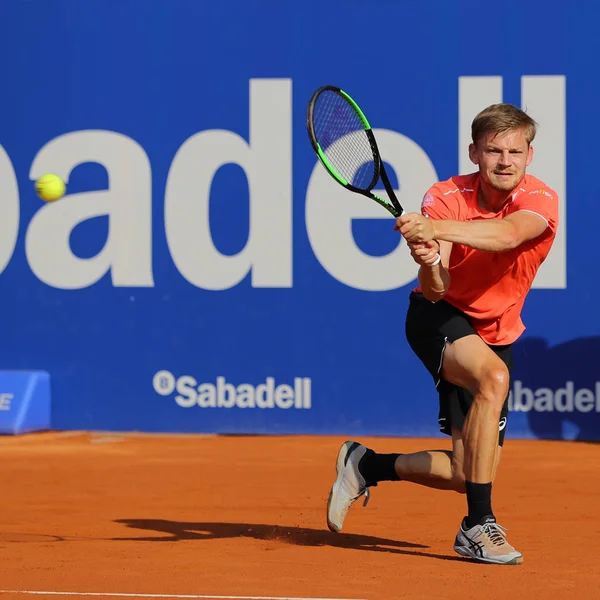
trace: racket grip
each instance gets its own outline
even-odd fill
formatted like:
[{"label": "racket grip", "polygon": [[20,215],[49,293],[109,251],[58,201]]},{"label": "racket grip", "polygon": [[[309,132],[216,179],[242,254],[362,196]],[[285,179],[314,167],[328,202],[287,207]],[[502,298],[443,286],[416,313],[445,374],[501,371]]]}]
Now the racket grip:
[{"label": "racket grip", "polygon": [[441,259],[441,256],[438,252],[436,260],[430,265],[433,266],[434,266],[440,263]]}]

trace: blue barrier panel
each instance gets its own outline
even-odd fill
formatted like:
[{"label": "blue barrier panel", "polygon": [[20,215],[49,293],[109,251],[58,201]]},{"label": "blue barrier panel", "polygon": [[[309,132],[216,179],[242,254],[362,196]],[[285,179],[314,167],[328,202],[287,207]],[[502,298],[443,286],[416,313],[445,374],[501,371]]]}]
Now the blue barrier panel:
[{"label": "blue barrier panel", "polygon": [[51,401],[50,378],[48,372],[38,371],[0,371],[0,434],[18,434],[49,429],[51,425]]},{"label": "blue barrier panel", "polygon": [[[541,268],[522,315],[528,330],[516,345],[508,437],[600,439],[598,381],[600,281],[593,242],[597,237],[598,189],[594,140],[600,136],[600,120],[594,118],[600,92],[599,3],[551,3],[541,0],[520,3],[509,27],[484,40],[487,23],[498,23],[497,6],[477,0],[398,2],[351,0],[240,0],[156,2],[133,0],[116,4],[103,0],[0,2],[0,23],[10,23],[0,38],[3,89],[11,91],[0,96],[0,271],[5,308],[0,314],[0,365],[7,369],[41,368],[52,375],[52,427],[61,429],[437,436],[437,396],[430,377],[404,340],[404,317],[417,269],[385,209],[338,186],[319,164],[306,134],[306,105],[314,89],[324,84],[339,85],[355,98],[373,126],[391,181],[407,211],[418,210],[425,191],[433,182],[475,169],[468,156],[470,120],[490,103],[504,101],[523,106],[540,125],[530,171],[558,192],[561,222],[553,250]],[[67,196],[46,204],[35,195],[33,181],[44,173],[57,173],[67,182]],[[373,41],[357,38],[354,30],[369,22]]]},{"label": "blue barrier panel", "polygon": [[551,347],[542,339],[528,337],[515,345],[514,356],[517,366],[512,383],[509,404],[510,414],[508,431],[512,437],[535,439],[597,440],[600,436],[600,384],[597,363],[600,352],[600,337],[590,337],[573,340]]}]

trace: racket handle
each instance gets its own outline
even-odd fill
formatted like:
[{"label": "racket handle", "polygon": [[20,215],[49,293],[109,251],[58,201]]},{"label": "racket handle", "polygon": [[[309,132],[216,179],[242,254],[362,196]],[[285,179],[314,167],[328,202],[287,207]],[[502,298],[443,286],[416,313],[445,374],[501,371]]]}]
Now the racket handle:
[{"label": "racket handle", "polygon": [[433,266],[434,266],[440,263],[441,259],[441,256],[438,252],[435,262],[430,265]]}]

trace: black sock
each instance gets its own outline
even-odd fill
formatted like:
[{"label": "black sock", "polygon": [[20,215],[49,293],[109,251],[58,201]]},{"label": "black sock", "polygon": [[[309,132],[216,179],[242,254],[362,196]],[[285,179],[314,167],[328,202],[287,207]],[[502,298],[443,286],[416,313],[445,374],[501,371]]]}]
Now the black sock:
[{"label": "black sock", "polygon": [[490,518],[495,519],[491,507],[491,495],[492,483],[474,483],[466,480],[466,491],[468,506],[468,516],[466,520],[467,527],[470,528],[477,524],[481,524]]},{"label": "black sock", "polygon": [[397,458],[401,454],[377,454],[372,450],[368,449],[359,462],[358,467],[359,471],[364,478],[368,486],[376,486],[378,481],[398,481],[399,478],[395,470],[395,463]]}]

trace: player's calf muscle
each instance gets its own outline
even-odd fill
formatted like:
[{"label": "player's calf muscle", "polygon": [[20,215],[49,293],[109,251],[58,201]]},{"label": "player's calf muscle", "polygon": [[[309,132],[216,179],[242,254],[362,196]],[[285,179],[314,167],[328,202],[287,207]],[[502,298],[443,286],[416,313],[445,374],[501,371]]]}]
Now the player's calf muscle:
[{"label": "player's calf muscle", "polygon": [[462,459],[453,452],[444,450],[429,450],[410,454],[400,454],[396,460],[395,469],[400,480],[407,481],[439,489],[452,490],[463,493],[465,489],[465,479],[463,468]]}]

